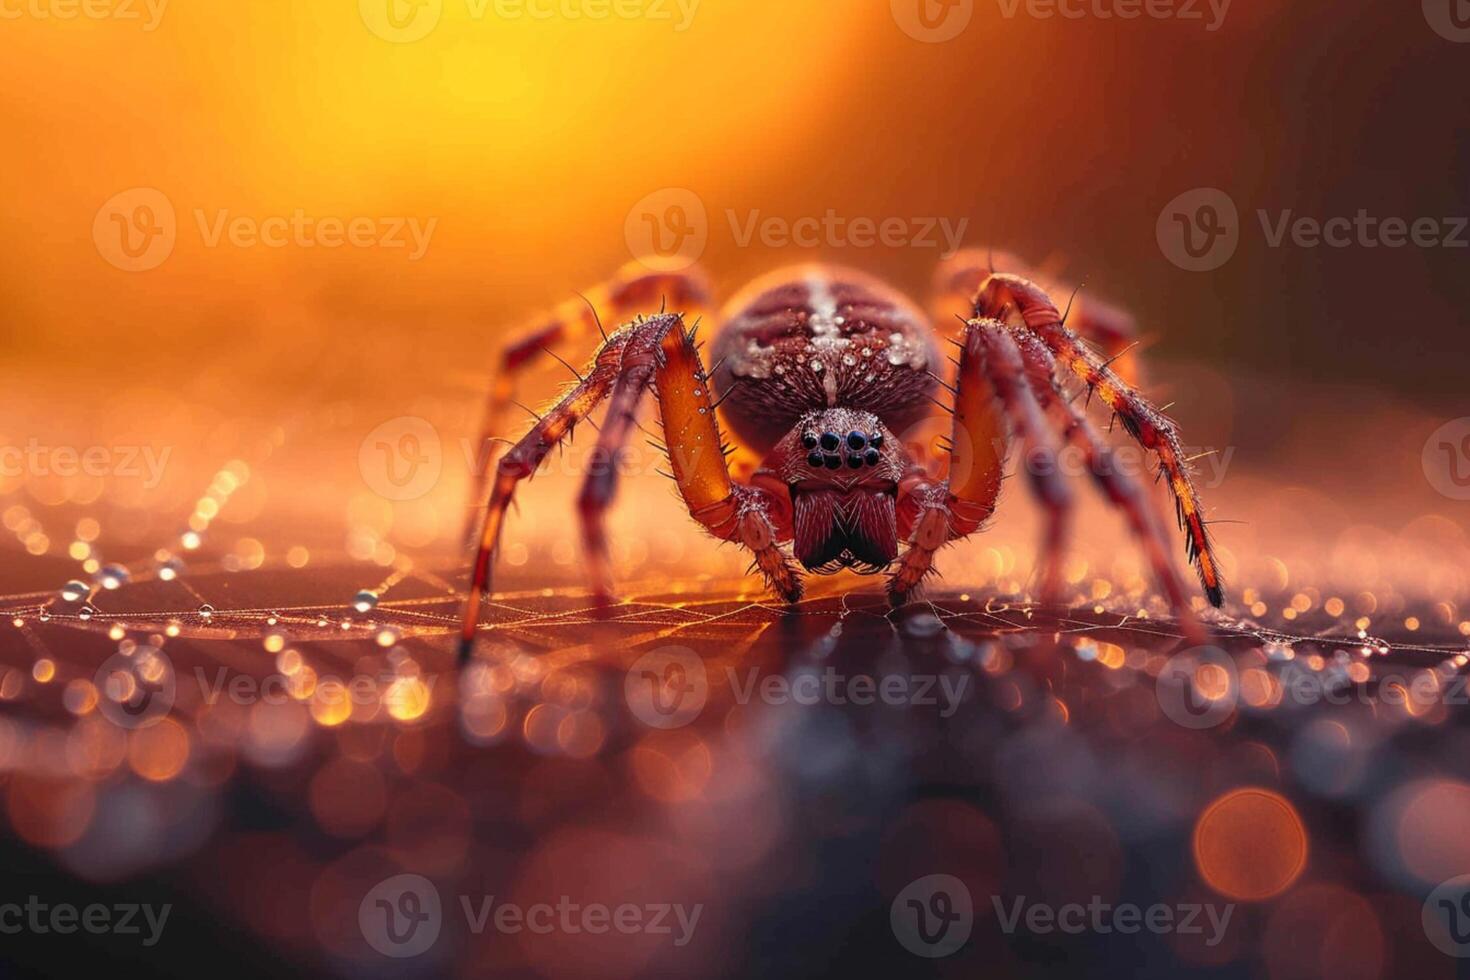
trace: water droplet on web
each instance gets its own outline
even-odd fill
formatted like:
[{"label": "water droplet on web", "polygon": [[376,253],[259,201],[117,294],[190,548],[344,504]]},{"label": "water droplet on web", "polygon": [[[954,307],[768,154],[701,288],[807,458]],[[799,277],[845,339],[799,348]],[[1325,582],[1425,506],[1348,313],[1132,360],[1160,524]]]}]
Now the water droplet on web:
[{"label": "water droplet on web", "polygon": [[116,590],[129,580],[129,573],[125,566],[117,564],[109,564],[102,567],[96,575],[96,580],[105,590]]},{"label": "water droplet on web", "polygon": [[379,600],[378,594],[374,591],[365,589],[357,593],[353,601],[353,608],[360,613],[365,613],[375,608]]},{"label": "water droplet on web", "polygon": [[90,590],[87,584],[79,580],[70,580],[61,588],[60,593],[62,599],[68,602],[75,602],[88,595]]},{"label": "water droplet on web", "polygon": [[89,605],[83,605],[78,612],[79,619],[86,621],[92,618],[96,611],[94,608]]},{"label": "water droplet on web", "polygon": [[907,635],[917,638],[931,638],[938,635],[944,628],[943,624],[937,615],[931,612],[925,612],[914,615],[905,621],[901,630]]},{"label": "water droplet on web", "polygon": [[198,610],[198,615],[203,618],[208,619],[215,613],[215,609],[210,603],[205,603],[200,606]]},{"label": "water droplet on web", "polygon": [[170,557],[162,563],[159,569],[158,574],[159,579],[163,581],[173,581],[182,575],[185,570],[185,565],[183,561],[175,557]]},{"label": "water droplet on web", "polygon": [[40,622],[49,622],[51,618],[51,615],[48,610],[43,608],[38,612],[38,618]]}]

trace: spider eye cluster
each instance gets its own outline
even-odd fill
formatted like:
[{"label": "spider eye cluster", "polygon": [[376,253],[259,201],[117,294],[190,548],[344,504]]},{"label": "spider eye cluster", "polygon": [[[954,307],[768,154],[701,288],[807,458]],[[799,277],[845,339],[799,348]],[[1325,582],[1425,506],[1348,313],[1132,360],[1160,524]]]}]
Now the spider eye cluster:
[{"label": "spider eye cluster", "polygon": [[809,452],[807,463],[814,468],[839,469],[845,464],[854,470],[863,466],[876,466],[881,460],[880,452],[884,439],[880,432],[869,433],[853,430],[842,436],[834,432],[805,432],[802,437],[802,444]]}]

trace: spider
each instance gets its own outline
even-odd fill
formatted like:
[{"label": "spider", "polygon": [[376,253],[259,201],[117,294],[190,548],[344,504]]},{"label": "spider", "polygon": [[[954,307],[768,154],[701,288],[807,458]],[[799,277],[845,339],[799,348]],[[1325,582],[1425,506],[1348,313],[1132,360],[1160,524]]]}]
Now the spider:
[{"label": "spider", "polygon": [[[937,550],[982,528],[995,510],[1009,446],[1022,445],[1026,481],[1045,511],[1040,572],[1040,597],[1053,602],[1062,590],[1062,559],[1074,500],[1056,459],[1064,443],[1076,447],[1102,493],[1126,518],[1169,605],[1187,631],[1200,635],[1181,580],[1167,555],[1167,539],[1140,482],[1122,470],[1084,410],[1063,394],[1063,377],[1073,375],[1115,414],[1128,434],[1155,456],[1173,494],[1188,553],[1211,605],[1224,599],[1217,564],[1176,426],[1115,371],[1113,361],[1131,352],[1132,318],[1090,298],[1060,314],[1047,289],[1015,258],[968,248],[942,263],[935,274],[936,316],[956,314],[961,324],[947,337],[904,295],[867,274],[830,265],[785,268],[753,281],[727,304],[713,342],[714,370],[705,372],[694,328],[667,308],[706,307],[708,280],[697,268],[661,272],[633,262],[579,305],[570,300],[503,350],[480,442],[488,444],[514,394],[514,377],[534,355],[600,331],[603,343],[578,379],[497,462],[485,507],[460,642],[461,659],[470,655],[505,515],[519,483],[532,476],[548,453],[604,400],[611,400],[579,500],[581,531],[593,595],[604,607],[612,598],[604,513],[615,493],[616,460],[626,445],[644,392],[655,391],[671,474],[690,515],[714,537],[747,548],[770,591],[792,604],[803,596],[802,572],[888,572],[887,591],[895,607],[904,603],[931,573]],[[898,437],[932,418],[935,404],[953,414],[946,475],[939,476]],[[764,459],[747,480],[732,477],[716,407],[737,439]],[[940,379],[942,339],[958,348],[952,386]],[[599,304],[626,324],[609,335],[601,327]],[[934,396],[940,387],[952,396],[948,406]],[[997,261],[1017,272],[995,272]]]}]

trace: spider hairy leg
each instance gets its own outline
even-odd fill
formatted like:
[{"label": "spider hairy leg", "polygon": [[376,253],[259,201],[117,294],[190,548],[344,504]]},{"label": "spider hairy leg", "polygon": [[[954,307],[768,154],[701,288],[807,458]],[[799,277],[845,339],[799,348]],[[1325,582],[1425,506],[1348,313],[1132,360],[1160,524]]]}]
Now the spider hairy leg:
[{"label": "spider hairy leg", "polygon": [[956,253],[936,268],[934,280],[936,323],[944,323],[956,309],[970,309],[971,302],[986,279],[994,272],[1010,273],[1041,284],[1050,294],[1070,297],[1063,318],[1084,339],[1097,344],[1117,372],[1136,385],[1141,377],[1142,366],[1137,355],[1139,332],[1135,318],[1125,310],[1093,295],[1089,291],[1065,283],[1031,266],[1012,252],[980,248],[967,248]]},{"label": "spider hairy leg", "polygon": [[516,379],[537,357],[563,346],[571,346],[600,334],[602,315],[619,324],[637,312],[668,308],[694,314],[710,305],[710,292],[707,279],[697,267],[676,271],[658,271],[632,260],[606,281],[561,303],[513,333],[496,356],[497,368],[489,390],[476,446],[475,482],[466,537],[472,542],[477,536],[476,516],[486,500],[487,484],[494,465],[493,440],[503,429],[509,409],[515,405]]},{"label": "spider hairy leg", "polygon": [[726,459],[728,448],[723,442],[710,396],[709,380],[691,334],[680,329],[668,332],[663,338],[655,386],[672,474],[690,514],[715,537],[741,544],[754,554],[754,564],[771,590],[789,602],[797,602],[803,594],[802,582],[791,561],[778,546],[778,541],[790,535],[789,498],[761,487],[733,482]]},{"label": "spider hairy leg", "polygon": [[1013,437],[1022,445],[1024,473],[1033,494],[1046,513],[1040,560],[1040,592],[1043,602],[1054,603],[1061,598],[1063,578],[1062,564],[1074,506],[1073,495],[1060,469],[1058,436],[1047,423],[1039,401],[1026,375],[1020,353],[1010,331],[998,321],[978,319],[968,323],[965,338],[965,353],[987,376],[1009,423]]},{"label": "spider hairy leg", "polygon": [[1100,492],[1123,513],[1133,535],[1143,549],[1159,586],[1178,621],[1187,643],[1201,644],[1208,638],[1189,604],[1182,580],[1168,556],[1167,541],[1153,508],[1148,506],[1144,488],[1135,478],[1120,470],[1116,457],[1084,413],[1062,393],[1057,380],[1055,359],[1044,343],[1033,334],[1022,332],[1015,335],[1030,384],[1043,408],[1059,420],[1063,439],[1078,448]]},{"label": "spider hairy leg", "polygon": [[680,316],[668,313],[625,328],[612,335],[601,347],[582,380],[566,392],[498,462],[481,529],[469,594],[464,609],[459,646],[460,660],[469,658],[478,626],[482,600],[490,591],[491,575],[505,516],[519,483],[532,477],[549,452],[601,403],[627,371],[653,364],[663,332],[682,332]]},{"label": "spider hairy leg", "polygon": [[909,544],[888,584],[891,603],[901,605],[933,570],[934,556],[944,544],[977,531],[992,514],[1000,491],[1010,436],[1004,416],[998,410],[997,390],[980,366],[977,350],[968,342],[961,345],[961,357],[957,368],[947,477],[942,481],[935,480],[917,466],[900,482],[898,506],[900,536]]},{"label": "spider hairy leg", "polygon": [[1175,500],[1177,517],[1186,534],[1187,555],[1195,567],[1206,597],[1216,608],[1223,604],[1223,589],[1217,559],[1204,522],[1201,501],[1185,460],[1176,425],[1132,388],[1066,326],[1049,296],[1036,283],[1015,275],[997,273],[988,277],[972,302],[976,317],[992,317],[1011,306],[1019,311],[1026,327],[1042,340],[1061,366],[1072,372],[1118,416],[1127,432],[1142,446],[1156,453]]}]

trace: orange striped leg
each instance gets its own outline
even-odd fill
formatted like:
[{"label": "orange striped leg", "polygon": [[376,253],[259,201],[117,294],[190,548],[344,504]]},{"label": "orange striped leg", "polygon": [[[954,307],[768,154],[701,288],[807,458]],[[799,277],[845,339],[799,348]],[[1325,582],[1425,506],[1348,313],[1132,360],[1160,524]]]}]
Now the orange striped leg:
[{"label": "orange striped leg", "polygon": [[1144,447],[1156,453],[1175,499],[1178,519],[1186,533],[1188,557],[1195,566],[1204,591],[1211,604],[1218,607],[1223,603],[1223,589],[1216,556],[1205,527],[1200,499],[1191,477],[1178,435],[1177,426],[1112,371],[1102,359],[1061,322],[1061,317],[1047,293],[1034,283],[1017,276],[998,273],[987,278],[972,303],[977,316],[988,316],[1009,306],[1018,309],[1027,327],[1044,342],[1060,364],[1075,374],[1115,412],[1130,435]]},{"label": "orange striped leg", "polygon": [[613,323],[621,323],[635,313],[670,308],[684,312],[696,312],[709,306],[709,291],[706,278],[698,268],[666,272],[654,271],[637,262],[627,263],[610,279],[578,297],[565,301],[515,334],[499,351],[497,369],[489,392],[476,447],[476,469],[467,540],[477,539],[476,519],[486,497],[488,479],[494,460],[491,441],[503,431],[507,413],[515,400],[516,378],[536,356],[559,347],[585,343],[599,329],[599,315],[606,315]]},{"label": "orange striped leg", "polygon": [[1097,344],[1119,374],[1137,385],[1141,368],[1136,355],[1128,350],[1138,342],[1138,328],[1133,315],[1083,290],[1076,290],[1044,272],[1035,270],[1011,252],[970,247],[960,251],[936,268],[934,282],[936,324],[950,321],[956,309],[970,310],[970,302],[994,269],[1042,283],[1049,293],[1070,296],[1065,321],[1083,338]]},{"label": "orange striped leg", "polygon": [[1146,555],[1158,584],[1189,642],[1202,644],[1206,638],[1198,619],[1189,605],[1181,578],[1168,556],[1167,540],[1153,509],[1147,505],[1144,489],[1135,478],[1121,471],[1115,456],[1083,412],[1061,392],[1057,379],[1055,358],[1038,336],[1020,331],[1016,336],[1029,382],[1043,408],[1050,411],[1061,421],[1063,438],[1078,447],[1099,489],[1110,502],[1124,514],[1132,532]]},{"label": "orange striped leg", "polygon": [[723,443],[710,395],[710,385],[692,334],[680,328],[664,334],[654,383],[672,475],[690,514],[714,536],[743,545],[754,555],[753,569],[760,571],[769,589],[790,603],[800,600],[804,586],[792,562],[778,546],[778,540],[790,537],[790,501],[783,487],[766,488],[733,482],[727,462],[728,447]]},{"label": "orange striped leg", "polygon": [[998,408],[997,391],[981,364],[982,354],[978,340],[967,331],[956,375],[949,467],[945,481],[935,481],[918,465],[899,482],[897,510],[900,536],[909,544],[887,586],[892,604],[901,605],[933,570],[934,556],[942,545],[975,532],[993,512],[1000,489],[1010,436],[1003,413]]},{"label": "orange striped leg", "polygon": [[530,479],[552,448],[569,435],[577,423],[587,418],[628,370],[653,363],[663,334],[681,323],[678,314],[667,314],[619,330],[602,345],[584,378],[562,396],[534,427],[499,460],[479,539],[469,595],[463,613],[459,652],[462,661],[471,654],[483,597],[490,592],[492,569],[505,516],[520,481]]},{"label": "orange striped leg", "polygon": [[1027,378],[1020,352],[1010,330],[996,320],[976,319],[967,324],[966,339],[967,354],[973,348],[978,362],[991,384],[1010,424],[1012,435],[1023,447],[1024,472],[1034,495],[1047,514],[1040,559],[1040,594],[1044,602],[1055,603],[1060,599],[1062,590],[1062,562],[1074,504],[1072,493],[1061,472],[1058,459],[1059,443],[1056,433],[1046,420],[1039,402]]},{"label": "orange striped leg", "polygon": [[578,500],[585,559],[595,604],[600,610],[610,606],[612,597],[610,555],[607,541],[605,513],[615,497],[621,458],[636,421],[637,407],[650,384],[655,366],[652,348],[646,355],[630,365],[627,354],[611,393],[609,405]]}]

